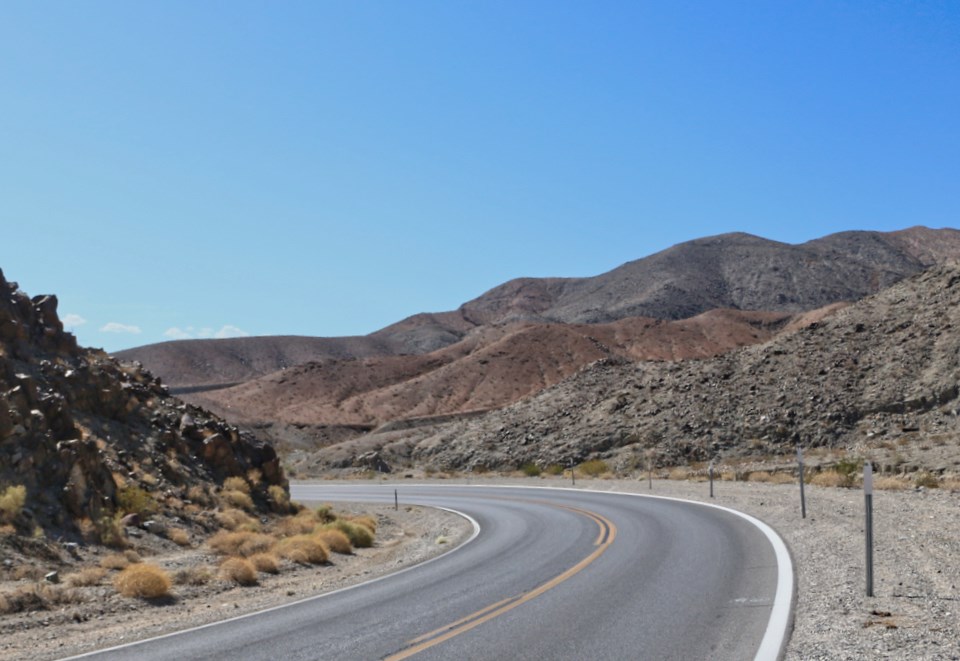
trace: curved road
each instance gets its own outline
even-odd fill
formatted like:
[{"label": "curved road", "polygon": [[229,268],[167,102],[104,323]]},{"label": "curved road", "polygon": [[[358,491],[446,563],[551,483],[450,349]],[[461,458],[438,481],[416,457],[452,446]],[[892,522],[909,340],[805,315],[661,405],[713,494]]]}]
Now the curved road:
[{"label": "curved road", "polygon": [[[369,583],[265,612],[98,653],[95,658],[154,659],[415,659],[419,661],[447,659],[611,659],[777,659],[786,639],[793,588],[792,566],[782,541],[763,524],[724,508],[667,499],[577,490],[498,487],[399,485],[400,503],[447,507],[473,518],[480,531],[472,541],[437,559]],[[301,501],[393,502],[395,485],[343,486],[300,485],[292,488],[294,498]]]}]

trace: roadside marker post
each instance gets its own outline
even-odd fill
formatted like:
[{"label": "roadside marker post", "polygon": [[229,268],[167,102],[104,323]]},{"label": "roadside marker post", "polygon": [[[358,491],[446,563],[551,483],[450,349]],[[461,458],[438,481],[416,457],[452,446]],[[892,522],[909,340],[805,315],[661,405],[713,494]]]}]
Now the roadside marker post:
[{"label": "roadside marker post", "polygon": [[801,447],[798,444],[797,449],[797,456],[799,468],[799,478],[800,490],[801,506],[802,518],[805,519],[806,517],[805,495],[804,488],[804,467],[802,451]]},{"label": "roadside marker post", "polygon": [[399,490],[395,489],[395,511],[398,511],[398,491]]},{"label": "roadside marker post", "polygon": [[863,474],[864,493],[865,499],[865,514],[866,518],[865,527],[866,557],[866,596],[870,597],[874,597],[873,582],[873,514],[872,501],[873,493],[872,476],[873,472],[871,463],[867,461],[864,465]]},{"label": "roadside marker post", "polygon": [[708,469],[709,475],[710,494],[710,498],[714,498],[714,467],[713,462],[711,462]]}]

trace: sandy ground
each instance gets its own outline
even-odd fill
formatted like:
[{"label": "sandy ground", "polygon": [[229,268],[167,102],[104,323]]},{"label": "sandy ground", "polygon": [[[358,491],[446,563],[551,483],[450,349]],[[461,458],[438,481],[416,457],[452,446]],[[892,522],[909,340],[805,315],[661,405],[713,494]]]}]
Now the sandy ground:
[{"label": "sandy ground", "polygon": [[[807,486],[807,519],[801,518],[798,486],[716,481],[712,500],[707,483],[654,480],[652,491],[645,480],[577,479],[577,488],[644,493],[711,502],[748,513],[776,528],[789,546],[795,562],[797,594],[794,624],[785,659],[960,659],[960,494],[940,490],[878,491],[874,497],[874,597],[865,597],[864,502],[862,491]],[[176,585],[177,599],[160,606],[117,596],[106,580],[90,603],[65,605],[60,611],[43,611],[0,618],[0,659],[52,659],[245,613],[357,583],[431,557],[470,536],[470,526],[457,516],[424,508],[362,507],[377,514],[381,523],[376,548],[334,558],[334,565],[316,568],[289,568],[278,576],[265,578],[258,587],[239,588],[216,582],[200,592]],[[529,486],[571,486],[559,478],[437,480],[441,483],[518,484]],[[190,560],[183,555],[149,559],[173,569]],[[193,551],[205,562],[216,562],[201,550]],[[449,546],[435,543],[442,534],[452,542]]]}]

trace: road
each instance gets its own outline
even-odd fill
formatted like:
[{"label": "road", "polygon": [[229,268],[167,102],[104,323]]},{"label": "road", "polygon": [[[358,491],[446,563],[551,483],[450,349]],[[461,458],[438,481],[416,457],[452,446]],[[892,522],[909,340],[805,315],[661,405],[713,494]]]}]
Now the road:
[{"label": "road", "polygon": [[[448,507],[473,519],[480,532],[468,543],[433,561],[370,583],[273,610],[96,654],[97,659],[384,659],[571,660],[674,659],[776,659],[785,639],[793,588],[792,568],[783,543],[766,526],[730,510],[674,500],[577,490],[502,487],[398,485],[401,503]],[[293,488],[293,498],[302,501],[393,502],[395,485],[364,486],[301,485]]]}]

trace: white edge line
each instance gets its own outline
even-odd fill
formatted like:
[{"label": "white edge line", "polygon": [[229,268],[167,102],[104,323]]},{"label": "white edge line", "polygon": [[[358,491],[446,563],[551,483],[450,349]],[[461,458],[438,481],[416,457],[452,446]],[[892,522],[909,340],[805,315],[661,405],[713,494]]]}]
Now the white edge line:
[{"label": "white edge line", "polygon": [[[405,568],[359,583],[321,594],[308,597],[276,606],[213,622],[107,648],[100,649],[61,659],[59,661],[68,661],[90,657],[172,637],[224,624],[299,605],[307,602],[320,600],[346,591],[355,589],[400,575],[446,557],[458,551],[477,538],[481,530],[479,523],[470,515],[450,508],[428,505],[417,505],[423,507],[428,507],[449,512],[467,519],[473,527],[473,533],[467,540],[446,552]],[[316,486],[314,485],[297,485],[301,486]]]},{"label": "white edge line", "polygon": [[764,534],[773,548],[777,561],[777,584],[768,625],[753,661],[778,661],[784,653],[790,628],[794,593],[794,576],[793,563],[788,547],[776,531],[764,522],[750,515],[732,508],[711,503],[675,497],[650,494],[577,488],[524,485],[455,484],[407,484],[414,487],[445,487],[449,488],[462,487],[552,490],[578,492],[584,492],[666,500],[702,506],[717,509],[738,516],[752,524]]}]

